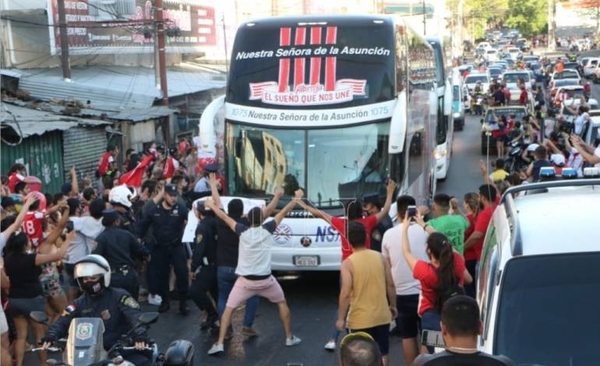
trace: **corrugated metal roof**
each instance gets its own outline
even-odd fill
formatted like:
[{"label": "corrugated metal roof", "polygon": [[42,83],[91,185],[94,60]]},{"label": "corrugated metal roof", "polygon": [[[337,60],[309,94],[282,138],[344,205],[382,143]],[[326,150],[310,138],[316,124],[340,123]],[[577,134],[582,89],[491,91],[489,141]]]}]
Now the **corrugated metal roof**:
[{"label": "corrugated metal roof", "polygon": [[[63,81],[61,68],[43,69],[19,70],[20,76],[19,88],[29,92],[32,97],[47,100],[54,98],[61,99],[76,99],[86,104],[89,99],[91,108],[106,111],[126,111],[133,108],[143,109],[153,106],[154,102],[161,97],[161,92],[156,86],[154,69],[139,67],[111,66],[96,66],[72,69],[72,82]],[[167,71],[169,96],[173,97],[200,92],[206,90],[225,87],[226,81],[221,75],[199,70],[189,71],[184,68],[171,68]],[[0,70],[4,74],[6,70]]]},{"label": "corrugated metal roof", "polygon": [[178,112],[178,110],[163,106],[154,106],[149,108],[137,109],[129,109],[117,112],[107,112],[91,109],[83,109],[78,115],[85,116],[90,116],[103,117],[114,120],[138,122],[168,116]]},{"label": "corrugated metal roof", "polygon": [[96,126],[111,125],[112,123],[108,121],[85,119],[77,117],[58,115],[53,113],[22,107],[2,103],[2,109],[0,112],[0,129],[1,133],[14,134],[20,135],[24,138],[34,135],[42,135],[48,131],[61,130],[66,130],[78,126]]}]

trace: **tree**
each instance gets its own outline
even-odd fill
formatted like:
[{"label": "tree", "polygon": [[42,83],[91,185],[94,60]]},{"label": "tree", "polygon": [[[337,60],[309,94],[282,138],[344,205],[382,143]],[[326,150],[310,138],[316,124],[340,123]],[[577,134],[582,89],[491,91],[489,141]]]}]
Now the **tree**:
[{"label": "tree", "polygon": [[524,36],[529,36],[540,33],[546,30],[548,17],[548,13],[545,11],[539,11],[547,9],[547,0],[530,0],[526,1],[520,0],[509,0],[509,9],[507,17],[504,24],[509,27],[518,29]]}]

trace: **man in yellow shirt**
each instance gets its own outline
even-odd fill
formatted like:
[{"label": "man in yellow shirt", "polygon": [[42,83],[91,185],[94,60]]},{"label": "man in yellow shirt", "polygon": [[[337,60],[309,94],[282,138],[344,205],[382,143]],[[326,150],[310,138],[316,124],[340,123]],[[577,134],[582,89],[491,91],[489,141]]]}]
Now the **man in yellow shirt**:
[{"label": "man in yellow shirt", "polygon": [[396,293],[389,263],[383,257],[381,253],[366,248],[365,244],[367,236],[364,225],[356,221],[348,222],[347,235],[348,241],[352,247],[353,253],[341,263],[341,278],[342,282],[339,300],[339,314],[336,326],[341,331],[347,328],[350,333],[364,332],[372,336],[379,346],[382,356],[384,366],[389,364],[388,356],[389,350],[389,323],[397,317],[396,298]]}]

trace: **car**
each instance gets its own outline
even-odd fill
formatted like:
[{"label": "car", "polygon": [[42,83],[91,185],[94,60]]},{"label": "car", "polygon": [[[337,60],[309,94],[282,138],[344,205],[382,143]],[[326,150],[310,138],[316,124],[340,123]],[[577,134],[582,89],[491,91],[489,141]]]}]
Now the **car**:
[{"label": "car", "polygon": [[535,55],[526,55],[524,56],[523,57],[523,61],[526,63],[535,62],[539,62],[540,58],[539,56]]},{"label": "car", "polygon": [[481,155],[488,155],[496,154],[496,141],[491,132],[499,128],[494,121],[494,115],[498,117],[505,116],[515,115],[515,121],[520,121],[531,112],[525,106],[517,105],[508,106],[490,107],[488,108],[484,117],[481,121],[482,126],[481,131]]},{"label": "car", "polygon": [[486,73],[471,73],[465,78],[464,83],[467,88],[469,92],[472,92],[475,88],[477,82],[480,81],[482,85],[482,90],[485,94],[489,91],[490,83],[490,76]]},{"label": "car", "polygon": [[[575,99],[570,99],[566,100],[560,108],[559,113],[567,122],[573,122],[577,115],[572,114],[570,110],[564,107],[565,104],[573,109],[577,110],[577,107],[581,104],[581,99],[577,98],[573,98]],[[597,112],[600,107],[597,100],[593,98],[589,98],[586,103],[590,110],[591,111],[595,111]],[[589,144],[591,145],[595,141],[590,140]]]},{"label": "car", "polygon": [[532,78],[530,72],[523,70],[518,71],[508,71],[504,73],[502,79],[506,84],[509,89],[514,86],[517,86],[519,79],[524,80],[525,86],[528,90],[532,88]]},{"label": "car", "polygon": [[525,38],[518,38],[515,44],[522,52],[526,52],[530,51],[531,48],[529,44]]},{"label": "car", "polygon": [[558,90],[558,88],[562,87],[573,86],[580,86],[580,82],[579,79],[561,79],[553,81],[549,86],[550,90],[549,95],[551,99],[554,99]]},{"label": "car", "polygon": [[496,49],[492,49],[490,48],[485,51],[484,57],[488,62],[492,62],[498,60],[499,58],[498,52]]},{"label": "car", "polygon": [[583,77],[586,78],[592,78],[592,75],[594,75],[595,71],[597,65],[600,60],[600,58],[590,58],[582,68],[583,70]]},{"label": "car", "polygon": [[564,70],[574,70],[579,73],[580,76],[583,76],[581,70],[581,66],[579,62],[566,62],[564,65]]},{"label": "car", "polygon": [[577,71],[575,70],[570,70],[566,69],[559,73],[558,72],[554,71],[551,77],[550,82],[551,84],[554,80],[563,79],[578,79],[580,84],[581,84],[581,77]]},{"label": "car", "polygon": [[507,50],[507,52],[511,57],[512,60],[518,60],[522,58],[523,56],[523,55],[520,49],[516,47],[509,47]]},{"label": "car", "polygon": [[560,95],[563,91],[569,96],[565,99],[567,100],[579,97],[583,97],[584,93],[584,89],[583,86],[579,85],[568,85],[570,86],[566,86],[558,87],[556,92],[553,98],[553,102],[555,102],[559,101]]},{"label": "car", "polygon": [[[480,309],[482,327],[478,342],[478,350],[495,355],[501,354],[511,359],[515,365],[591,365],[600,362],[596,342],[589,341],[597,337],[597,326],[600,322],[600,313],[587,311],[590,304],[600,300],[600,253],[595,218],[600,217],[600,179],[564,179],[560,180],[528,184],[511,187],[506,191],[491,218],[484,241],[477,282],[477,299]],[[598,168],[587,168],[588,175],[598,174]],[[585,321],[576,321],[576,314],[585,314]],[[577,214],[565,213],[568,209],[576,210]]]},{"label": "car", "polygon": [[500,80],[502,76],[503,70],[501,67],[489,67],[488,70],[489,75],[492,80]]}]

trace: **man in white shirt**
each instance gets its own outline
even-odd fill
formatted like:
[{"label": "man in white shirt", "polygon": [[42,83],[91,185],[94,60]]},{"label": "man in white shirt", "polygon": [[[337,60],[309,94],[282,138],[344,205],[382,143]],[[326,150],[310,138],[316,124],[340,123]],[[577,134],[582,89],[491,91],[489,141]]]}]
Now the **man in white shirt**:
[{"label": "man in white shirt", "polygon": [[[397,330],[402,340],[403,353],[407,365],[411,365],[419,353],[417,338],[419,331],[419,318],[418,314],[419,296],[421,289],[420,282],[413,277],[413,273],[408,266],[402,252],[402,223],[386,231],[382,240],[382,255],[390,262],[392,275],[396,289],[398,317],[396,321]],[[426,251],[426,243],[428,235],[422,227],[412,221],[408,233],[412,253],[419,259],[429,261]],[[397,198],[397,216],[398,222],[402,222],[410,206],[416,206],[415,198],[405,195]]]}]

